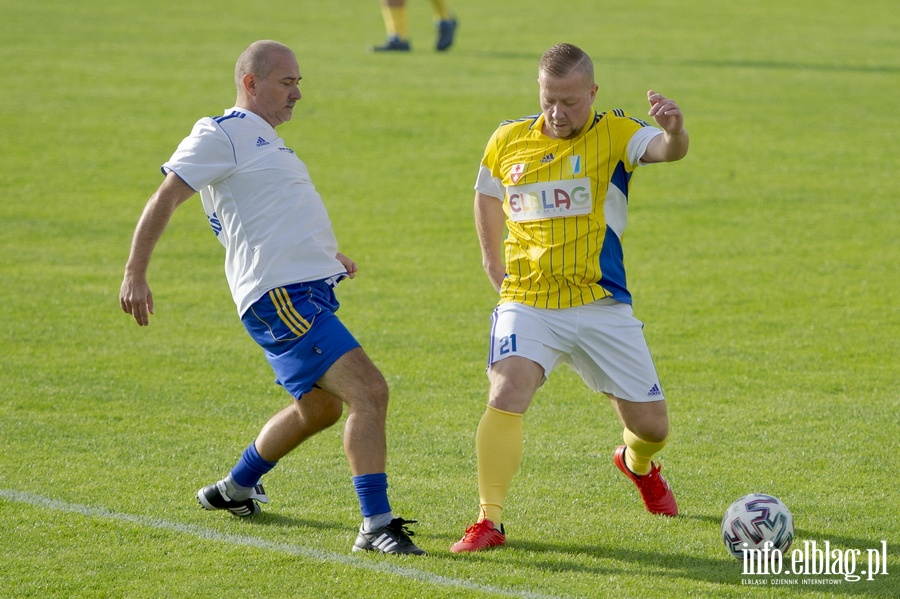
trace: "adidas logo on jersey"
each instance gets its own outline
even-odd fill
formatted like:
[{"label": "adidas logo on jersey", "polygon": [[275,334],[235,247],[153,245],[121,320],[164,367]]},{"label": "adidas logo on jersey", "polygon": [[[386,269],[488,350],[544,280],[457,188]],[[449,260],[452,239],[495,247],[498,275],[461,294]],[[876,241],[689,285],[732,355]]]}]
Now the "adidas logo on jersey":
[{"label": "adidas logo on jersey", "polygon": [[551,153],[549,154],[544,156],[540,161],[542,163],[551,163],[554,159],[554,155],[555,154]]},{"label": "adidas logo on jersey", "polygon": [[256,144],[257,147],[261,147],[264,146],[269,145],[269,142],[265,141],[262,137],[258,137]]},{"label": "adidas logo on jersey", "polygon": [[654,384],[652,388],[649,390],[648,395],[650,397],[658,396],[662,395],[661,391],[657,384]]}]

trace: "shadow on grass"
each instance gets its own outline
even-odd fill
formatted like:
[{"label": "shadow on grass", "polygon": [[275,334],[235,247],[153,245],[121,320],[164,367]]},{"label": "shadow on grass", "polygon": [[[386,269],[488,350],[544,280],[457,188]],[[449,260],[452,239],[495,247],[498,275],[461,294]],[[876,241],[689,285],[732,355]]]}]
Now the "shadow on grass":
[{"label": "shadow on grass", "polygon": [[[531,568],[549,573],[556,572],[569,572],[590,576],[653,576],[662,579],[683,579],[728,586],[778,586],[779,590],[796,594],[832,592],[842,595],[881,597],[896,597],[896,581],[892,579],[891,572],[872,581],[862,579],[855,582],[844,580],[842,575],[742,575],[742,562],[727,556],[723,547],[722,558],[711,558],[692,554],[674,547],[667,551],[644,551],[639,548],[624,548],[620,545],[605,546],[602,542],[588,545],[562,542],[530,541],[511,538],[506,547],[473,554],[447,555],[459,559]],[[843,551],[854,549],[861,551],[856,573],[866,568],[866,549],[880,547],[880,541],[843,536],[825,536],[809,530],[797,529],[794,548],[804,540],[816,540],[819,548],[823,548],[825,539],[829,541],[831,548]],[[721,517],[702,515],[682,515],[677,518],[691,519],[719,527]],[[839,584],[803,583],[803,579],[816,580],[839,580]],[[585,563],[584,556],[603,561],[598,566]],[[524,561],[519,552],[530,552],[536,555]],[[741,579],[751,579],[762,583],[751,585],[743,584]],[[785,579],[798,581],[790,584],[777,584]],[[541,559],[541,554],[546,554],[546,559]]]},{"label": "shadow on grass", "polygon": [[[281,515],[277,513],[263,511],[263,512],[248,519],[247,522],[255,526],[261,526],[275,528],[293,528],[302,527],[323,530],[348,530],[347,524],[334,521],[330,521],[304,519]],[[350,530],[356,531],[351,525]]]},{"label": "shadow on grass", "polygon": [[[826,540],[830,543],[831,549],[839,549],[843,551],[850,549],[856,549],[861,551],[864,556],[867,549],[881,548],[881,539],[863,539],[814,531],[802,528],[795,528],[795,534],[793,543],[789,551],[793,551],[805,541],[816,541],[818,548],[823,548]],[[721,523],[721,518],[712,516],[700,515],[680,515],[679,518],[690,519],[709,523],[719,527]]]}]

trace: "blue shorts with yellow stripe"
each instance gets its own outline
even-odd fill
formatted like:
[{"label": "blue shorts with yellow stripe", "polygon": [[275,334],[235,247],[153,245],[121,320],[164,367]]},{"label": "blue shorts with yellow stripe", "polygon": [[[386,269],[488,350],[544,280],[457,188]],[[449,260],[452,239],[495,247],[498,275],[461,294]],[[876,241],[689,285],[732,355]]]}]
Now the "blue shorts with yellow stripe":
[{"label": "blue shorts with yellow stripe", "polygon": [[339,306],[331,283],[326,280],[293,284],[273,289],[258,300],[243,314],[242,322],[253,339],[264,349],[266,356],[276,375],[276,381],[297,399],[312,390],[316,383],[341,356],[360,345],[335,314]]}]

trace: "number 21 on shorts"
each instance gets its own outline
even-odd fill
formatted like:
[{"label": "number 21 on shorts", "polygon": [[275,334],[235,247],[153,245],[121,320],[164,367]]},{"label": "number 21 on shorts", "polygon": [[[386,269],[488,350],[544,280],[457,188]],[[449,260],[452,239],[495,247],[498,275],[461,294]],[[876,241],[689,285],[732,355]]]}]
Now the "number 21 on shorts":
[{"label": "number 21 on shorts", "polygon": [[516,334],[511,334],[513,335],[505,336],[499,339],[498,350],[500,355],[505,355],[509,353],[514,353],[517,351],[516,342]]}]

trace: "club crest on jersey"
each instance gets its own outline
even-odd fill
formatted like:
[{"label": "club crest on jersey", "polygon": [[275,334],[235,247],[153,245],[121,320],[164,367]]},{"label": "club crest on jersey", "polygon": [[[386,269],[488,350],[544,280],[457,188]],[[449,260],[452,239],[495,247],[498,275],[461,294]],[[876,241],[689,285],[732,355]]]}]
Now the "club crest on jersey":
[{"label": "club crest on jersey", "polygon": [[567,171],[567,175],[573,176],[582,174],[582,155],[576,155],[568,157]]},{"label": "club crest on jersey", "polygon": [[513,184],[516,184],[522,177],[525,173],[525,166],[524,162],[519,164],[514,164],[511,169],[510,174],[510,179]]}]

